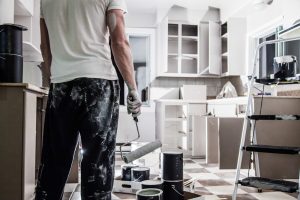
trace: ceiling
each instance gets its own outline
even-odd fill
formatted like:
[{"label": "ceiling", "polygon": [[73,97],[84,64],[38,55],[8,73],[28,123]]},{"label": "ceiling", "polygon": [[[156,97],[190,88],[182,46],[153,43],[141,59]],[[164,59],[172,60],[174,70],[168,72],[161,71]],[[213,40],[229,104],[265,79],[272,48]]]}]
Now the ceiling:
[{"label": "ceiling", "polygon": [[142,13],[155,13],[158,9],[163,8],[169,5],[177,5],[188,8],[198,10],[196,9],[202,10],[208,7],[209,6],[217,6],[221,3],[219,2],[224,2],[224,0],[126,0],[128,11]]},{"label": "ceiling", "polygon": [[199,10],[203,11],[207,10],[209,6],[216,7],[221,9],[221,18],[223,22],[227,17],[232,15],[236,13],[243,8],[249,6],[249,2],[251,2],[254,0],[125,0],[127,4],[128,10],[129,15],[134,16],[133,19],[140,15],[146,15],[150,16],[151,15],[157,19],[153,21],[159,22],[162,18],[162,17],[166,16],[170,8],[174,5],[176,5],[193,10]]}]

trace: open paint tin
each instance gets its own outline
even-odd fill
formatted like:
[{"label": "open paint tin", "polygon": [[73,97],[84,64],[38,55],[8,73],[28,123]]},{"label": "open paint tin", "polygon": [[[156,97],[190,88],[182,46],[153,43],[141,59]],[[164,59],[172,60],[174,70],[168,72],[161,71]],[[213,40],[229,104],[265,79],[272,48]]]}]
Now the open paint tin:
[{"label": "open paint tin", "polygon": [[132,181],[141,182],[145,180],[149,180],[150,176],[150,168],[146,167],[135,167],[137,168],[132,168],[131,173],[131,175]]},{"label": "open paint tin", "polygon": [[159,189],[149,188],[147,189],[143,189],[138,191],[136,195],[136,199],[139,200],[162,200],[163,196],[163,191]]},{"label": "open paint tin", "polygon": [[131,175],[131,171],[133,168],[137,168],[138,166],[139,165],[130,164],[126,164],[128,165],[123,165],[122,168],[122,180],[127,181],[131,181],[132,179]]},{"label": "open paint tin", "polygon": [[152,188],[161,189],[161,190],[163,189],[162,186],[163,182],[159,180],[146,180],[142,182],[141,185],[142,189]]}]

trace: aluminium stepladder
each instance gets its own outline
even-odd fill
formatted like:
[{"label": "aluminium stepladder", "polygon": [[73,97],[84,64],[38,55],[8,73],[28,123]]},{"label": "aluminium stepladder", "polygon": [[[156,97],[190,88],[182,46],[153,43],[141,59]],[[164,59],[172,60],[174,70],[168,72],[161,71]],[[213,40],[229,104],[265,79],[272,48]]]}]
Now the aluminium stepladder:
[{"label": "aluminium stepladder", "polygon": [[[254,85],[259,51],[262,47],[267,45],[286,42],[293,41],[300,41],[300,37],[295,37],[297,38],[280,39],[269,41],[264,42],[258,45],[255,51],[255,54],[253,62],[253,71],[248,86],[248,98],[247,105],[242,132],[237,165],[235,181],[234,192],[233,190],[232,200],[236,200],[239,183],[240,185],[258,188],[259,190],[266,189],[270,189],[278,191],[289,192],[299,192],[298,196],[298,200],[300,200],[300,168],[299,171],[299,183],[287,181],[279,180],[273,180],[260,177],[260,172],[258,156],[258,152],[270,153],[283,154],[291,154],[296,156],[300,156],[300,147],[281,147],[266,145],[258,145],[256,139],[256,133],[255,128],[252,123],[250,134],[253,134],[252,143],[251,145],[245,146],[247,130],[248,124],[255,120],[300,120],[300,115],[254,115],[254,108],[252,99],[253,97],[251,93]],[[240,172],[242,163],[243,155],[245,151],[254,152],[255,169],[256,177],[248,177],[240,181]]]}]

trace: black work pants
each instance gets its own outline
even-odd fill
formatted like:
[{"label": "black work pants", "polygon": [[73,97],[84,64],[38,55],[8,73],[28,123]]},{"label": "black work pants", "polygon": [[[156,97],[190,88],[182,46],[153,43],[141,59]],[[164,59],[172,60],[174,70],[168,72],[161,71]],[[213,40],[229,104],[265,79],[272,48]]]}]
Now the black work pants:
[{"label": "black work pants", "polygon": [[83,156],[81,164],[81,194],[82,200],[110,200],[114,177],[114,161],[117,129],[119,108],[119,86],[118,81],[100,79],[84,78],[79,78],[68,82],[51,84],[47,106],[44,129],[43,144],[41,163],[36,191],[36,200],[62,200],[64,187],[69,173],[78,139],[79,133],[81,138],[83,151]]}]

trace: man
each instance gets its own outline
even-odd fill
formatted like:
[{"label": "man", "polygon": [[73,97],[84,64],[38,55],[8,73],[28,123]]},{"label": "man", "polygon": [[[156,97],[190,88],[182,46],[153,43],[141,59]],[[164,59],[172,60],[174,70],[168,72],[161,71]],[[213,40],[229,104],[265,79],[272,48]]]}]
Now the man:
[{"label": "man", "polygon": [[112,50],[118,67],[128,87],[129,92],[127,100],[128,113],[136,116],[140,114],[141,103],[138,97],[134,75],[132,59],[128,42],[125,35],[124,14],[126,10],[124,0],[41,0],[41,48],[44,61],[44,67],[51,68],[51,81],[45,121],[42,158],[36,190],[36,200],[62,200],[64,186],[68,176],[79,133],[81,138],[83,150],[83,159],[81,165],[81,192],[82,200],[110,200],[113,185],[114,171],[114,158],[118,117],[119,95],[119,86],[116,72],[112,64],[108,39],[108,33],[110,33]]}]

